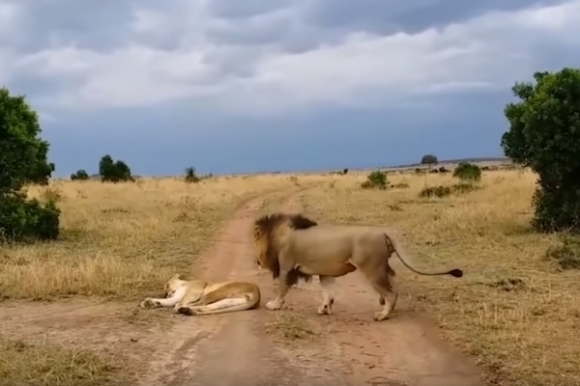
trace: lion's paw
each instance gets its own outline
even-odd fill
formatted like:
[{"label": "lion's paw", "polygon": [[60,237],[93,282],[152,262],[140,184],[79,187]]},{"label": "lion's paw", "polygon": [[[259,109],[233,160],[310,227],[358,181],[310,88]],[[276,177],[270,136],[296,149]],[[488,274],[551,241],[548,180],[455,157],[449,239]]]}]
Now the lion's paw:
[{"label": "lion's paw", "polygon": [[332,313],[332,312],[330,304],[323,304],[318,308],[317,313],[320,315],[331,315]]},{"label": "lion's paw", "polygon": [[276,300],[271,300],[266,303],[266,308],[269,310],[280,310],[282,307],[283,303]]},{"label": "lion's paw", "polygon": [[141,302],[140,306],[143,308],[154,308],[158,306],[158,304],[154,299],[148,298]]},{"label": "lion's paw", "polygon": [[375,312],[374,317],[373,319],[376,321],[382,321],[388,318],[389,316],[389,314],[384,312],[385,311],[377,311],[379,312]]}]

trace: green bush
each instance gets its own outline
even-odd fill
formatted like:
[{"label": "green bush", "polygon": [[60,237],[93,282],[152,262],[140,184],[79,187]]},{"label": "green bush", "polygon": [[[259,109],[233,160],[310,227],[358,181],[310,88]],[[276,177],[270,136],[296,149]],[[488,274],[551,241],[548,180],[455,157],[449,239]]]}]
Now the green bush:
[{"label": "green bush", "polygon": [[122,182],[133,182],[134,180],[130,169],[126,163],[120,160],[114,162],[110,155],[106,155],[102,157],[99,163],[99,173],[102,182],[111,182],[115,183]]},{"label": "green bush", "polygon": [[197,183],[202,180],[201,179],[196,173],[196,169],[193,167],[189,167],[185,169],[185,174],[184,178],[185,182],[190,183]]},{"label": "green bush", "polygon": [[367,180],[360,185],[364,189],[387,189],[387,175],[385,172],[378,170],[372,172],[367,176]]},{"label": "green bush", "polygon": [[89,175],[88,174],[85,170],[81,169],[76,172],[72,174],[71,173],[70,179],[73,180],[87,180],[89,179]]},{"label": "green bush", "polygon": [[53,240],[57,238],[59,234],[59,217],[61,212],[54,201],[48,201],[45,205],[36,199],[27,200],[26,196],[21,193],[10,193],[4,194],[0,198],[0,236],[3,241],[28,241],[36,239],[41,240]]},{"label": "green bush", "polygon": [[533,199],[535,210],[532,226],[537,230],[547,232],[565,230],[580,232],[580,69],[565,68],[557,72],[538,72],[533,75],[535,82],[516,83],[512,88],[513,94],[520,99],[515,103],[510,103],[504,108],[504,113],[510,124],[508,131],[502,135],[501,144],[505,154],[517,165],[531,168],[539,176],[537,189]]},{"label": "green bush", "polygon": [[475,181],[479,181],[481,178],[481,169],[477,165],[466,162],[462,162],[454,169],[453,176],[458,178],[462,180]]},{"label": "green bush", "polygon": [[47,184],[55,165],[48,162],[47,158],[49,143],[39,138],[41,132],[37,115],[26,102],[23,96],[11,96],[7,88],[0,88],[0,95],[0,237],[1,241],[21,241],[35,239],[56,239],[59,234],[59,219],[60,211],[53,200],[43,204],[36,199],[28,200],[21,188],[26,184]]}]

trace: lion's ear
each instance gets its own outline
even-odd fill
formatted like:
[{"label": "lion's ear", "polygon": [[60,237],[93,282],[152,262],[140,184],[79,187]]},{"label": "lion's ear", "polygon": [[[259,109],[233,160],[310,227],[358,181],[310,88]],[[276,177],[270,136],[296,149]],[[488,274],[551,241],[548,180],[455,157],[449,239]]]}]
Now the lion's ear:
[{"label": "lion's ear", "polygon": [[180,280],[181,277],[179,273],[175,273],[171,278],[171,280]]}]

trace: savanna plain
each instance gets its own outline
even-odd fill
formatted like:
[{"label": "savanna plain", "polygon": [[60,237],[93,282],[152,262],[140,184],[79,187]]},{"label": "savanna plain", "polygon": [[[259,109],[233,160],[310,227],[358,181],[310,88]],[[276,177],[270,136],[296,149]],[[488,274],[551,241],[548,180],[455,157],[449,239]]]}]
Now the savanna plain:
[{"label": "savanna plain", "polygon": [[[157,348],[143,337],[179,324],[196,323],[194,318],[178,318],[168,310],[146,310],[136,307],[145,297],[159,295],[167,278],[177,272],[199,277],[200,254],[221,237],[218,231],[244,203],[253,200],[259,206],[253,216],[278,211],[287,196],[293,195],[303,213],[321,223],[374,225],[397,230],[415,266],[423,268],[461,267],[466,275],[460,279],[442,279],[418,276],[397,265],[397,283],[401,299],[394,315],[421,315],[431,320],[449,347],[473,357],[484,381],[491,385],[539,386],[543,385],[580,386],[580,273],[580,244],[570,236],[538,234],[529,229],[536,175],[528,170],[484,171],[480,181],[441,197],[421,197],[420,192],[429,186],[453,186],[459,182],[450,173],[436,174],[409,172],[389,171],[387,189],[362,189],[369,172],[350,172],[346,174],[283,174],[212,177],[190,185],[179,178],[156,179],[144,178],[132,183],[109,184],[96,181],[52,181],[48,187],[29,187],[29,195],[58,201],[61,211],[61,236],[57,242],[0,246],[0,385],[70,385],[135,384],[144,370],[142,356],[155,355]],[[318,324],[303,320],[300,313],[264,311],[263,303],[274,295],[267,287],[262,289],[262,310],[268,319],[267,330],[277,337],[278,344],[325,334]],[[377,309],[368,309],[358,329],[374,323],[371,315]],[[325,324],[333,324],[332,316],[323,316]],[[319,302],[312,299],[312,315]],[[390,329],[388,319],[379,328]]]}]

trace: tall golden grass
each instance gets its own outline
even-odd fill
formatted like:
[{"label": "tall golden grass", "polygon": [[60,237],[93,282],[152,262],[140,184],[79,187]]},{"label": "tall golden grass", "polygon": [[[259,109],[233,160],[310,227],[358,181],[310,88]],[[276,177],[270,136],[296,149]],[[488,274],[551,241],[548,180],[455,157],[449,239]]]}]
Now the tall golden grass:
[{"label": "tall golden grass", "polygon": [[49,187],[31,187],[28,195],[42,199],[56,199],[62,211],[60,239],[55,242],[1,247],[0,270],[0,297],[16,299],[49,299],[73,295],[94,296],[126,300],[136,300],[151,290],[158,290],[167,277],[176,272],[190,271],[195,258],[208,245],[221,222],[229,217],[241,202],[254,196],[291,188],[309,187],[321,178],[316,176],[266,175],[259,176],[215,177],[196,184],[188,184],[180,179],[144,179],[135,183],[105,184],[95,181],[59,181],[51,183]]},{"label": "tall golden grass", "polygon": [[419,193],[424,187],[450,186],[459,182],[449,175],[389,174],[391,184],[409,188],[378,190],[363,190],[359,188],[366,175],[350,175],[311,192],[305,199],[305,207],[313,217],[336,223],[379,225],[393,228],[401,234],[409,252],[415,256],[414,263],[423,266],[462,267],[466,273],[462,280],[441,280],[412,275],[401,268],[398,275],[401,291],[412,294],[409,301],[411,308],[428,312],[439,320],[447,337],[466,351],[476,356],[485,369],[487,380],[492,384],[537,386],[546,385],[580,385],[580,340],[575,338],[580,328],[580,273],[574,270],[564,271],[545,257],[548,249],[561,244],[561,236],[537,234],[530,229],[529,223],[533,213],[531,202],[536,180],[534,173],[517,171],[484,172],[478,190],[441,198],[420,198]]}]

